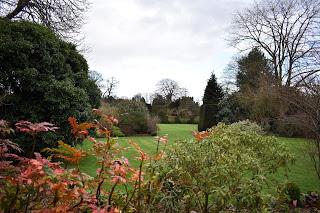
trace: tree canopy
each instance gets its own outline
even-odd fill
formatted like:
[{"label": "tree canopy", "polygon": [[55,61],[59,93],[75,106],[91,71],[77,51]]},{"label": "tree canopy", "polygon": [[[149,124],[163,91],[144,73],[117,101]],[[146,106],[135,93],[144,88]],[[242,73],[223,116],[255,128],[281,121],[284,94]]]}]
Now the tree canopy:
[{"label": "tree canopy", "polygon": [[181,88],[177,82],[171,79],[162,79],[156,84],[157,88],[156,93],[157,93],[165,98],[168,103],[170,103],[174,100],[180,98],[178,97],[186,96],[188,92],[187,91],[185,88]]},{"label": "tree canopy", "polygon": [[200,117],[198,126],[198,130],[201,131],[205,130],[209,128],[210,128],[218,123],[218,115],[220,106],[219,105],[220,101],[222,100],[224,96],[222,88],[217,82],[214,72],[212,72],[210,78],[207,83],[207,85],[204,92],[203,100],[203,104],[200,109]]},{"label": "tree canopy", "polygon": [[203,99],[203,104],[218,104],[219,102],[223,97],[223,92],[221,86],[218,84],[214,73],[212,71],[212,73],[205,89]]},{"label": "tree canopy", "polygon": [[264,55],[258,48],[253,48],[248,54],[248,55],[241,57],[237,62],[237,66],[236,81],[237,87],[241,90],[250,89],[254,90],[258,89],[259,85],[263,81],[268,80],[269,75],[271,78],[271,69],[268,62],[267,58]]},{"label": "tree canopy", "polygon": [[62,133],[68,127],[67,120],[68,116],[74,116],[80,119],[87,119],[91,109],[99,107],[100,103],[101,92],[93,80],[90,80],[88,74],[88,66],[86,61],[73,44],[62,41],[51,31],[44,27],[33,23],[22,21],[8,21],[0,18],[0,96],[4,98],[0,106],[0,117],[9,121],[24,120],[29,120],[33,122],[47,121],[59,126]]}]

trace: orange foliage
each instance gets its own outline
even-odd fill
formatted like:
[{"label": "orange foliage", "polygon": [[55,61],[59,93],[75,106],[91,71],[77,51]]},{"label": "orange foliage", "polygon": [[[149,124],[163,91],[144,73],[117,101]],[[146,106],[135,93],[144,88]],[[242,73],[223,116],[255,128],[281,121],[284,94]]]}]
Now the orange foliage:
[{"label": "orange foliage", "polygon": [[77,119],[73,117],[69,117],[68,120],[69,123],[72,129],[71,128],[71,133],[76,137],[80,137],[80,138],[84,137],[84,138],[88,136],[89,132],[88,133],[88,129],[94,128],[97,126],[94,124],[89,122],[85,122],[80,124],[78,124]]},{"label": "orange foliage", "polygon": [[203,131],[201,132],[193,132],[192,134],[197,141],[199,142],[206,138],[207,136],[208,138],[211,134],[211,133],[207,131]]},{"label": "orange foliage", "polygon": [[131,140],[129,140],[129,144],[130,144],[139,152],[140,156],[140,157],[137,158],[141,161],[144,161],[149,159],[149,156],[143,151],[139,145]]},{"label": "orange foliage", "polygon": [[58,144],[58,148],[47,148],[42,151],[52,152],[54,157],[62,159],[72,164],[78,164],[81,159],[86,156],[86,152],[83,151],[64,143],[63,141],[59,141]]}]

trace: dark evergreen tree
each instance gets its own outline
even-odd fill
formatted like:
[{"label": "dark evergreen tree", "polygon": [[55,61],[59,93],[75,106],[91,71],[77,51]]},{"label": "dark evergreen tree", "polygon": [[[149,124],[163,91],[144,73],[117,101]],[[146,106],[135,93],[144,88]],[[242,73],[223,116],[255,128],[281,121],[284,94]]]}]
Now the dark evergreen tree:
[{"label": "dark evergreen tree", "polygon": [[198,127],[198,130],[201,131],[205,130],[208,128],[210,128],[218,123],[217,114],[218,116],[219,108],[219,103],[223,98],[224,94],[223,93],[222,87],[218,84],[215,76],[213,72],[212,73],[210,79],[209,79],[206,87],[205,90],[203,98],[203,104],[200,109],[200,119]]},{"label": "dark evergreen tree", "polygon": [[261,81],[271,79],[271,71],[270,67],[268,63],[268,60],[263,53],[257,48],[255,48],[250,51],[248,55],[242,57],[237,61],[238,69],[236,76],[236,83],[239,89],[243,91],[243,90],[250,89],[254,91],[255,90],[259,88]]},{"label": "dark evergreen tree", "polygon": [[[4,97],[0,106],[0,119],[4,119],[14,123],[19,120],[28,120],[32,122],[40,122],[45,121],[50,122],[56,125],[60,128],[52,140],[46,140],[43,135],[43,140],[37,144],[36,151],[38,152],[43,148],[50,145],[49,142],[57,140],[56,136],[68,143],[71,143],[71,139],[70,128],[67,120],[69,116],[74,116],[81,122],[89,119],[92,108],[98,108],[100,104],[101,94],[100,90],[93,79],[89,79],[88,70],[88,65],[85,59],[77,50],[74,44],[63,41],[50,30],[37,24],[21,21],[10,21],[0,18],[0,97]],[[22,148],[27,148],[28,144],[22,139]],[[18,134],[14,141],[17,142],[19,136]]]},{"label": "dark evergreen tree", "polygon": [[203,98],[203,103],[204,105],[209,104],[218,104],[223,97],[223,92],[222,87],[218,84],[214,73],[212,72],[210,79],[209,79],[206,87],[205,90]]}]

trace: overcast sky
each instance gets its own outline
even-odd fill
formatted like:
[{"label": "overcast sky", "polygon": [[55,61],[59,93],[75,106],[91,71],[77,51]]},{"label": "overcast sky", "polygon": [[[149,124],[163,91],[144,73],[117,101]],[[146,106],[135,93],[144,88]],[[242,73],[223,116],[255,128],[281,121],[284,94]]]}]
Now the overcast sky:
[{"label": "overcast sky", "polygon": [[83,28],[84,42],[88,49],[85,53],[90,69],[102,73],[104,78],[114,77],[121,81],[116,95],[130,97],[138,93],[154,93],[156,83],[163,78],[169,78],[178,82],[181,87],[185,87],[195,99],[201,99],[208,79],[213,70],[218,78],[222,77],[223,70],[237,50],[230,48],[225,40],[232,18],[236,11],[248,6],[253,0],[106,0],[92,0],[92,4],[87,16],[87,23]]}]

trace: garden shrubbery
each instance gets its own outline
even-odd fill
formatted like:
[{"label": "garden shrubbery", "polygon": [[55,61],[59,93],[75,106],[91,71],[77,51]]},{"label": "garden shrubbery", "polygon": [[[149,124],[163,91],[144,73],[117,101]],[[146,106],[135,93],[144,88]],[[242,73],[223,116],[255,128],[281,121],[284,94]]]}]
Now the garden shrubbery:
[{"label": "garden shrubbery", "polygon": [[[285,167],[291,162],[293,158],[288,149],[273,137],[269,137],[262,135],[262,130],[258,125],[246,121],[230,125],[220,124],[206,132],[194,133],[195,139],[179,143],[169,152],[164,160],[163,175],[162,179],[166,185],[171,187],[163,187],[162,196],[159,200],[164,206],[165,210],[178,212],[194,210],[204,212],[217,212],[231,210],[242,211],[261,212],[270,207],[270,200],[271,194],[263,189],[267,184],[269,189],[278,188],[278,183],[271,175],[278,171],[279,168]],[[170,198],[174,194],[174,198]]]},{"label": "garden shrubbery", "polygon": [[175,100],[173,100],[169,101],[160,95],[156,94],[151,105],[151,113],[152,115],[156,115],[159,119],[161,123],[174,124],[197,124],[199,120],[199,105],[198,103],[194,101],[193,97],[183,96]]},{"label": "garden shrubbery", "polygon": [[[285,168],[293,159],[287,148],[273,137],[265,136],[258,125],[245,121],[229,125],[221,124],[205,132],[193,132],[194,140],[182,141],[167,147],[167,154],[161,148],[160,143],[166,145],[169,139],[165,136],[156,137],[157,148],[155,154],[146,154],[139,145],[131,141],[128,143],[137,151],[138,167],[131,167],[128,159],[123,156],[123,149],[111,135],[111,131],[102,125],[99,121],[80,123],[74,118],[70,117],[67,121],[70,123],[73,141],[79,138],[91,140],[92,150],[88,152],[70,146],[60,140],[58,148],[48,148],[43,150],[62,163],[55,163],[43,157],[38,153],[29,153],[29,158],[24,158],[20,156],[22,150],[14,143],[6,138],[15,131],[10,127],[8,122],[0,121],[0,208],[5,212],[36,211],[55,211],[66,212],[70,211],[83,212],[89,211],[100,212],[184,212],[196,211],[202,213],[225,211],[255,212],[272,211],[275,206],[273,201],[280,201],[279,195],[273,194],[282,184],[271,176],[281,168]],[[51,123],[41,123],[21,122],[16,125],[16,130],[28,134],[34,135],[57,130]],[[81,159],[89,154],[97,157],[99,167],[94,178],[81,172],[79,165]],[[119,122],[114,116],[104,114],[101,110],[94,110],[94,114],[100,119],[109,120],[110,126]],[[289,199],[297,199],[299,191],[292,187],[282,191],[281,196],[289,196]],[[105,136],[107,140],[99,141],[88,136],[91,129]],[[309,203],[314,202],[314,193],[308,197]],[[67,168],[69,164],[73,165],[72,169]],[[269,190],[265,190],[266,185]]]},{"label": "garden shrubbery", "polygon": [[[110,103],[103,103],[101,109],[103,111],[106,113],[111,113],[117,116],[119,120],[118,127],[116,130],[118,136],[126,135],[126,136],[142,134],[146,134],[157,135],[157,125],[159,121],[158,117],[150,115],[145,103],[140,101],[134,100],[123,99],[119,99],[114,101]],[[110,125],[102,121],[103,124],[109,127]],[[111,127],[114,128],[116,127]]]},{"label": "garden shrubbery", "polygon": [[[99,107],[101,92],[93,80],[89,79],[88,72],[88,65],[86,61],[73,44],[63,41],[50,30],[40,25],[23,21],[9,21],[5,19],[0,19],[0,95],[1,99],[0,108],[0,118],[14,123],[20,120],[27,120],[34,122],[48,121],[60,127],[55,134],[51,134],[56,140],[62,139],[67,143],[71,144],[70,129],[67,119],[70,116],[76,116],[81,122],[90,119],[91,109]],[[47,141],[46,133],[38,136],[39,144],[55,145],[57,142]],[[24,145],[28,139],[20,134],[14,136],[16,141],[20,141],[19,144]],[[37,146],[35,151],[40,151],[42,147]]]}]

